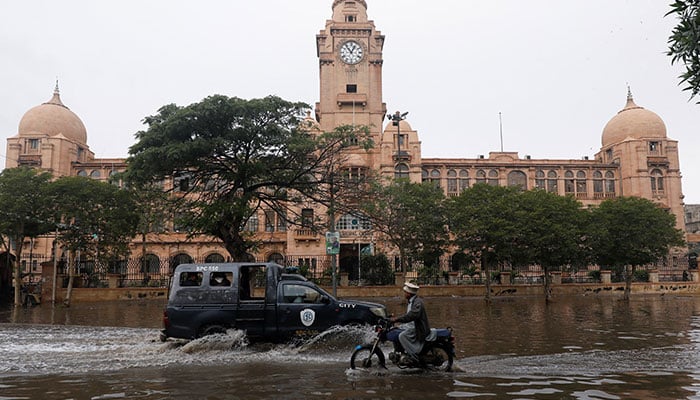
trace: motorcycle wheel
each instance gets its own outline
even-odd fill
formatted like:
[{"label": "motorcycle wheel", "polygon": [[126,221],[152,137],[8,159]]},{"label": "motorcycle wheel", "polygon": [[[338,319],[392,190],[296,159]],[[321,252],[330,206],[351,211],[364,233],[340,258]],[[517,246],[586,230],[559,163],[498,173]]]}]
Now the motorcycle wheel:
[{"label": "motorcycle wheel", "polygon": [[453,357],[452,352],[445,348],[441,346],[434,346],[425,353],[422,357],[425,362],[430,369],[447,372],[451,371],[454,361]]},{"label": "motorcycle wheel", "polygon": [[383,353],[379,348],[375,348],[374,352],[372,352],[372,345],[364,345],[355,349],[355,350],[352,354],[350,362],[351,366],[351,369],[366,369],[364,370],[385,368],[385,358]]}]

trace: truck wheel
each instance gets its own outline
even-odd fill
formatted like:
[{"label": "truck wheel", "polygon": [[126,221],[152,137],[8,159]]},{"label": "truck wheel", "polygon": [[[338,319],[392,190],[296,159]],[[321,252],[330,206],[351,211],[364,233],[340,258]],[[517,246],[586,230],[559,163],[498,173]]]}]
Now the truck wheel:
[{"label": "truck wheel", "polygon": [[212,324],[204,326],[200,330],[199,338],[200,337],[202,337],[215,334],[226,334],[226,329],[224,326],[216,324]]}]

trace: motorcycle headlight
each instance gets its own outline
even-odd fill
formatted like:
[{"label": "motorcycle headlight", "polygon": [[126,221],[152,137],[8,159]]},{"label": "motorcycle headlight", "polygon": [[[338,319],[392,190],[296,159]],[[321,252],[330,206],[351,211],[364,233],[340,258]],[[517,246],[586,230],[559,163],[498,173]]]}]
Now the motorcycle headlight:
[{"label": "motorcycle headlight", "polygon": [[373,314],[381,318],[386,318],[386,309],[382,307],[374,307],[370,308],[370,310]]}]

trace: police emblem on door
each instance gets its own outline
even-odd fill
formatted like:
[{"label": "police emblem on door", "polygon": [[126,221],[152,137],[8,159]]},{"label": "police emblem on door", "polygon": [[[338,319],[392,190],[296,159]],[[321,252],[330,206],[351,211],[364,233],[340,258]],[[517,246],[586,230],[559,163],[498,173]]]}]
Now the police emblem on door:
[{"label": "police emblem on door", "polygon": [[305,309],[300,312],[300,316],[302,324],[307,327],[312,325],[314,323],[315,317],[315,311],[310,309]]}]

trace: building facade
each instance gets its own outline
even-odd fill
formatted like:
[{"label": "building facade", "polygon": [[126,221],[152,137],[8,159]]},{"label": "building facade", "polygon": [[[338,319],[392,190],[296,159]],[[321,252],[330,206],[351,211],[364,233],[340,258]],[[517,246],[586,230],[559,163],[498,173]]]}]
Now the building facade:
[{"label": "building facade", "polygon": [[[307,121],[315,130],[330,131],[340,125],[368,125],[375,147],[369,150],[350,148],[345,168],[357,176],[375,171],[385,178],[404,177],[414,182],[429,181],[441,186],[447,196],[456,196],[463,190],[477,183],[517,186],[527,189],[539,188],[561,195],[571,195],[586,205],[595,205],[606,199],[622,196],[637,196],[652,200],[676,215],[677,228],[686,229],[677,141],[668,137],[663,120],[653,112],[637,105],[630,92],[621,95],[621,108],[602,129],[600,151],[582,159],[536,159],[513,152],[494,152],[475,158],[427,158],[422,156],[419,135],[402,115],[398,115],[395,123],[387,119],[387,109],[383,99],[382,77],[384,37],[368,17],[366,0],[333,0],[331,17],[316,37],[319,72],[319,100],[315,105],[314,116],[308,116]],[[21,119],[17,133],[7,139],[7,168],[26,165],[47,170],[55,176],[80,175],[103,180],[126,168],[125,159],[100,159],[89,149],[86,129],[79,117],[62,103],[57,85],[50,100],[31,109]],[[323,269],[328,265],[323,234],[307,229],[286,226],[275,214],[262,212],[250,221],[247,228],[255,233],[264,244],[253,257],[260,260],[271,260]],[[202,237],[188,240],[187,235],[171,224],[163,231],[135,239],[131,251],[137,257],[145,256],[154,270],[162,270],[187,261],[222,261],[228,258],[223,246],[214,238]],[[335,217],[341,244],[339,262],[341,268],[350,271],[357,267],[361,252],[370,247],[392,254],[393,250],[373,234],[370,225],[355,215],[340,215]],[[51,238],[33,244],[34,252],[49,255],[51,251]],[[683,256],[680,252],[669,257],[669,264],[683,268]],[[176,188],[178,177],[165,185]],[[431,132],[430,137],[439,137],[439,132]],[[319,212],[309,207],[308,213]]]}]

